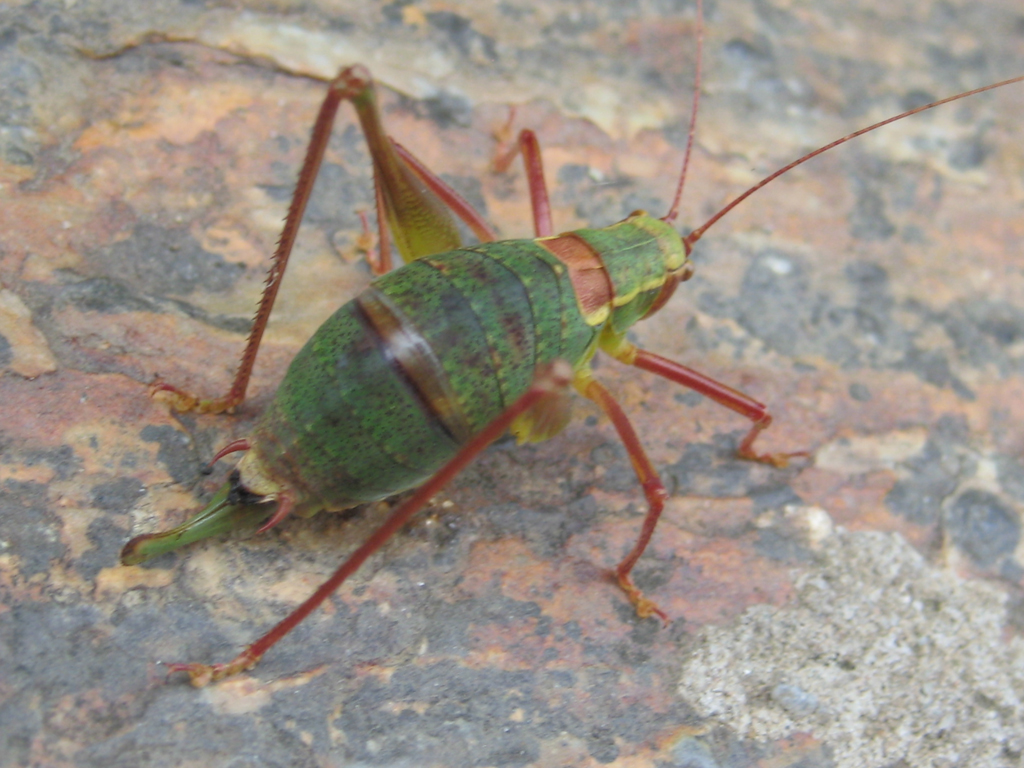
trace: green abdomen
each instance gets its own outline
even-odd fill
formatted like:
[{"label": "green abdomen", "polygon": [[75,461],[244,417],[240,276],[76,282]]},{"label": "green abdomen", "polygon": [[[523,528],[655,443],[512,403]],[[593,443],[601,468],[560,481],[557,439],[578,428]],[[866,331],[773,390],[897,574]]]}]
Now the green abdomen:
[{"label": "green abdomen", "polygon": [[301,349],[253,435],[253,447],[276,476],[331,509],[383,498],[421,483],[453,456],[460,446],[526,392],[538,367],[560,356],[578,366],[590,356],[599,329],[588,325],[582,317],[564,266],[550,252],[529,240],[485,244],[418,260],[375,281],[364,293],[338,310]]}]

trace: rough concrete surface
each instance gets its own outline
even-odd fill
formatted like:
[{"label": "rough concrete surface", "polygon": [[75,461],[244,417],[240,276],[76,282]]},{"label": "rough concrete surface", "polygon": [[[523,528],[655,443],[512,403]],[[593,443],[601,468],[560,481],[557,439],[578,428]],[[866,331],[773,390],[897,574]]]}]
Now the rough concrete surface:
[{"label": "rough concrete surface", "polygon": [[[231,459],[206,478],[198,470],[220,447],[248,432],[297,349],[328,314],[367,283],[356,212],[371,205],[369,159],[347,109],[338,123],[244,407],[230,417],[173,415],[146,395],[154,375],[215,396],[229,385],[327,77],[343,64],[361,60],[379,76],[389,131],[466,195],[509,238],[532,233],[522,173],[488,170],[503,126],[535,128],[542,143],[557,227],[605,226],[637,208],[666,211],[685,138],[694,60],[693,2],[449,2],[40,0],[0,5],[0,766],[665,766],[1020,765],[1024,464],[1024,86],[1013,86],[904,121],[815,160],[759,193],[713,228],[694,251],[697,274],[657,316],[636,327],[636,341],[768,402],[776,419],[762,442],[766,451],[812,450],[814,459],[782,471],[734,459],[744,420],[667,382],[601,360],[596,372],[621,401],[673,495],[636,578],[671,620],[639,620],[605,572],[630,548],[645,508],[612,427],[584,402],[566,433],[537,446],[496,445],[250,673],[197,692],[157,662],[227,660],[302,601],[379,522],[388,505],[286,523],[251,540],[210,541],[144,566],[120,567],[117,553],[130,536],[176,524],[222,483]],[[708,3],[702,110],[682,219],[691,228],[774,168],[845,133],[928,100],[1024,73],[1024,17],[1018,0],[740,1]],[[869,626],[884,627],[893,644],[870,643]],[[893,679],[863,673],[888,661]]]}]

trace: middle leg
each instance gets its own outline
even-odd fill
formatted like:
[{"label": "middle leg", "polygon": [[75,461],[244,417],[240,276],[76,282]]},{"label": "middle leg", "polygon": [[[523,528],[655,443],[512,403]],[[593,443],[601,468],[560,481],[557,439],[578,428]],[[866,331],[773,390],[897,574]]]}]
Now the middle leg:
[{"label": "middle leg", "polygon": [[656,615],[667,623],[667,615],[634,585],[630,575],[633,568],[648,545],[664,507],[668,494],[658,474],[642,446],[636,433],[622,408],[602,384],[592,377],[589,369],[576,374],[573,384],[580,393],[597,404],[610,419],[625,447],[648,504],[648,509],[638,538],[632,549],[614,570],[617,581],[635,607],[638,615],[642,618]]}]

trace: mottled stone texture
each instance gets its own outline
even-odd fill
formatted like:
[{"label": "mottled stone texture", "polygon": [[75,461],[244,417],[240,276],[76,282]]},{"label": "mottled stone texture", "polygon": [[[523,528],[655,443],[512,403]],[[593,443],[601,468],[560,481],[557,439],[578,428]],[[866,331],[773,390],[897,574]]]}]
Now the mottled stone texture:
[{"label": "mottled stone texture", "polygon": [[[763,684],[728,718],[684,684],[713,634],[766,626],[797,608],[808,579],[842,573],[850,590],[871,583],[872,557],[821,556],[816,507],[844,528],[900,536],[954,584],[986,579],[978,648],[1017,638],[1024,624],[1020,522],[1024,501],[1024,134],[1024,87],[1010,88],[906,121],[821,158],[761,192],[711,230],[694,254],[698,274],[657,317],[637,327],[636,340],[771,403],[776,418],[764,448],[815,451],[813,464],[781,471],[732,459],[743,420],[671,384],[603,362],[597,372],[630,414],[673,495],[636,579],[672,618],[668,626],[638,619],[604,572],[631,546],[644,507],[614,430],[586,403],[566,433],[539,447],[496,446],[252,673],[199,692],[165,676],[157,661],[225,661],[300,602],[381,519],[383,508],[286,524],[258,539],[208,543],[142,567],[120,568],[116,554],[129,535],[169,526],[200,505],[227,470],[203,477],[198,469],[221,445],[246,434],[293,354],[321,320],[369,279],[357,252],[358,211],[372,201],[368,161],[350,113],[342,114],[246,404],[234,417],[174,416],[148,399],[145,385],[156,375],[215,396],[229,384],[327,75],[344,63],[363,61],[390,87],[381,94],[390,130],[512,237],[532,233],[522,171],[497,176],[488,169],[502,128],[534,127],[543,145],[557,228],[606,225],[637,208],[665,211],[681,158],[694,58],[692,2],[174,2],[40,0],[0,4],[0,766],[786,766],[869,765],[877,747],[837,737],[813,682],[772,676],[774,644],[718,643]],[[774,167],[847,132],[927,100],[1024,72],[1024,20],[1018,0],[753,2],[710,3],[701,120],[682,219],[691,228]],[[1020,723],[1007,669],[973,664],[975,715]],[[872,620],[897,626],[899,580],[931,573],[921,564],[895,572]],[[947,716],[925,688],[899,700],[923,719]],[[864,713],[877,689],[829,668]],[[1009,741],[983,753],[992,765],[1020,765],[1020,749]],[[915,765],[915,752],[895,752],[886,765]],[[780,728],[749,728],[766,717]]]}]

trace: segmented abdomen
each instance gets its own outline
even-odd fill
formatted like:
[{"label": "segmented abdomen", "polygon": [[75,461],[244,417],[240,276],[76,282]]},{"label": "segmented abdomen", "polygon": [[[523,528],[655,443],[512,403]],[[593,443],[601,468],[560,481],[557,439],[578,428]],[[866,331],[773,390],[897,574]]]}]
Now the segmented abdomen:
[{"label": "segmented abdomen", "polygon": [[558,357],[578,364],[593,348],[599,330],[583,321],[565,266],[546,249],[530,240],[484,244],[417,260],[379,279],[325,322],[299,353],[254,433],[253,448],[280,480],[334,509],[378,499],[420,484],[455,454],[458,447],[526,392],[538,367]]}]

